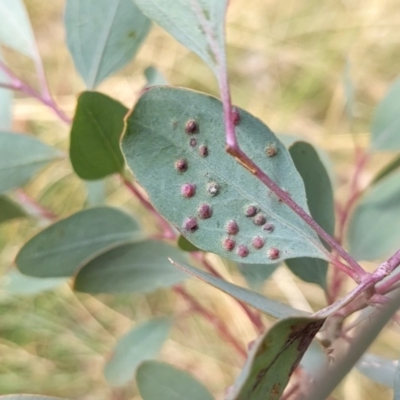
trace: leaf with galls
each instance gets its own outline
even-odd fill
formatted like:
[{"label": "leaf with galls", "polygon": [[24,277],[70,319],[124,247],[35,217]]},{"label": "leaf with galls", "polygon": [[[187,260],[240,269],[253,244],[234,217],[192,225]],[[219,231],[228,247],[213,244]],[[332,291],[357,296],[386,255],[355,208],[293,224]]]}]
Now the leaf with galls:
[{"label": "leaf with galls", "polygon": [[[325,259],[327,253],[315,234],[293,211],[279,201],[275,195],[225,151],[225,138],[222,106],[220,101],[213,97],[192,91],[165,87],[153,87],[144,93],[127,119],[122,146],[126,161],[138,181],[147,192],[153,205],[166,218],[192,243],[199,248],[244,263],[268,264],[289,258],[305,256]],[[241,118],[237,123],[236,130],[240,146],[280,187],[289,192],[291,196],[303,209],[308,210],[303,183],[295,168],[287,150],[270,130],[260,121],[243,110],[236,109]],[[266,155],[266,148],[273,149],[274,156]]]}]

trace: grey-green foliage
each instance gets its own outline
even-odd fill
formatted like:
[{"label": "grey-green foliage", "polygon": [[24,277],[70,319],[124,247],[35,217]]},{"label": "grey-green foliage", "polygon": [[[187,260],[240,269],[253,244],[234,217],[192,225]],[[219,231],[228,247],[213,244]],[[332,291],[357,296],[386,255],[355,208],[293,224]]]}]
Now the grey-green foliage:
[{"label": "grey-green foliage", "polygon": [[0,194],[0,223],[10,220],[25,217],[26,215],[25,211],[16,203],[6,196],[1,196]]},{"label": "grey-green foliage", "polygon": [[151,359],[156,357],[163,344],[167,338],[170,330],[172,321],[166,318],[158,318],[143,323],[135,327],[118,340],[118,342],[105,366],[104,374],[108,382],[115,386],[121,386],[126,384],[134,377],[136,370],[140,363],[146,360]]},{"label": "grey-green foliage", "polygon": [[[312,230],[257,179],[225,152],[222,104],[213,97],[187,90],[162,87],[150,88],[141,98],[127,120],[127,126],[122,146],[126,161],[140,184],[145,188],[158,211],[169,220],[197,247],[245,263],[273,263],[283,259],[306,256],[326,258],[326,251]],[[241,147],[279,185],[290,193],[291,197],[307,210],[306,198],[303,183],[295,168],[287,151],[271,131],[260,121],[241,109],[237,133]],[[236,242],[233,251],[229,251],[232,239]],[[196,129],[191,133],[185,132],[194,125]],[[212,214],[205,216],[202,210],[209,210]],[[250,209],[250,216],[245,216]]]},{"label": "grey-green foliage", "polygon": [[65,21],[67,43],[76,67],[83,79],[87,88],[92,89],[98,85],[103,80],[129,62],[135,55],[150,29],[150,20],[144,16],[132,0],[116,0],[112,1],[104,0],[66,0]]},{"label": "grey-green foliage", "polygon": [[225,15],[228,3],[227,0],[157,0],[134,0],[143,13],[156,22],[186,47],[195,53],[216,73],[219,66],[225,70],[225,44],[224,25]]},{"label": "grey-green foliage", "polygon": [[118,209],[110,207],[99,207],[81,211],[55,223],[37,234],[22,247],[16,258],[16,265],[23,274],[40,277],[55,277],[70,276],[91,259],[96,256],[115,247],[123,244],[141,240],[143,235],[136,221],[128,214]]},{"label": "grey-green foliage", "polygon": [[37,173],[46,165],[55,160],[61,157],[61,153],[54,148],[46,144],[31,136],[18,133],[0,132],[0,147],[1,151],[0,164],[0,194],[10,190],[24,185]]},{"label": "grey-green foliage", "polygon": [[[305,186],[308,206],[312,217],[323,229],[331,235],[334,235],[335,223],[335,216],[333,190],[329,176],[315,149],[310,144],[300,141],[295,143],[288,149],[291,155],[294,163],[303,180]],[[305,281],[319,284],[322,288],[326,288],[326,278],[328,267],[328,262],[324,260],[306,257],[290,259],[286,261],[287,266],[297,275]]]},{"label": "grey-green foliage", "polygon": [[400,199],[400,173],[394,173],[380,181],[366,192],[361,199],[350,220],[348,232],[348,240],[351,254],[358,260],[375,260],[389,255],[397,249],[400,241],[400,213],[399,209]]},{"label": "grey-green foliage", "polygon": [[395,375],[397,367],[397,361],[392,360],[379,356],[372,354],[366,354],[363,355],[359,362],[357,364],[357,369],[366,376],[378,383],[386,386],[393,389],[394,383]]},{"label": "grey-green foliage", "polygon": [[239,270],[245,279],[251,289],[256,290],[260,290],[263,284],[267,279],[271,277],[275,270],[279,267],[280,263],[271,264],[267,265],[263,264],[246,264],[238,263]]},{"label": "grey-green foliage", "polygon": [[168,364],[154,361],[145,361],[139,368],[137,374],[137,384],[141,395],[144,400],[213,400],[213,396],[209,392],[203,385],[186,372],[175,368]]},{"label": "grey-green foliage", "polygon": [[153,291],[159,288],[169,287],[181,282],[187,277],[184,273],[170,264],[167,258],[173,258],[186,263],[186,255],[177,248],[162,242],[154,240],[148,240],[124,245],[113,249],[95,258],[82,268],[79,272],[76,278],[74,288],[79,291],[94,293],[144,293]]},{"label": "grey-green foliage", "polygon": [[397,79],[391,86],[385,96],[376,108],[373,119],[371,129],[371,148],[374,150],[386,150],[391,151],[400,149],[400,110],[399,106],[400,102],[400,79]]}]

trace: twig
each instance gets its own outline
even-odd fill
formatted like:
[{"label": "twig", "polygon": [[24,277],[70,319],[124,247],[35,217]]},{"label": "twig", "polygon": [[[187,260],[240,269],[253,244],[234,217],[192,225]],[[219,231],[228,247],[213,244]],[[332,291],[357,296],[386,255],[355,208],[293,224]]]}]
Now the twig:
[{"label": "twig", "polygon": [[57,104],[53,98],[48,91],[48,88],[44,93],[40,93],[34,89],[28,84],[24,82],[19,78],[0,60],[0,69],[10,78],[11,82],[5,83],[0,83],[0,87],[8,89],[22,92],[37,99],[43,104],[50,108],[61,120],[67,124],[71,124],[71,120]]},{"label": "twig", "polygon": [[212,324],[226,341],[235,348],[240,355],[245,358],[247,357],[247,353],[243,346],[242,346],[230,332],[222,321],[222,320],[205,308],[181,286],[175,286],[174,291],[182,296],[190,305],[192,309],[200,314]]}]

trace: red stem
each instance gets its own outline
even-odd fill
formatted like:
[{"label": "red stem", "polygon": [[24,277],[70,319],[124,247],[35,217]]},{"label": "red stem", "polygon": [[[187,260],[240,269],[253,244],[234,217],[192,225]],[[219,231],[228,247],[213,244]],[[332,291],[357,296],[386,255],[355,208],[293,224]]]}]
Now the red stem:
[{"label": "red stem", "polygon": [[174,291],[180,294],[190,305],[193,310],[199,313],[215,327],[218,331],[224,340],[234,347],[241,356],[245,358],[247,357],[247,353],[243,345],[239,343],[236,339],[230,332],[222,320],[205,308],[181,286],[175,286]]}]

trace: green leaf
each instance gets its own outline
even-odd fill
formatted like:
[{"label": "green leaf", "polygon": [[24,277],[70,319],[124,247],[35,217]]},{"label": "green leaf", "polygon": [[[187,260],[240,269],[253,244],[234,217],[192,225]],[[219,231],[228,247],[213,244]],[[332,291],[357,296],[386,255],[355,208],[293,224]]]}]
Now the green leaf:
[{"label": "green leaf", "polygon": [[142,239],[143,235],[136,221],[128,214],[119,209],[108,207],[99,207],[81,211],[53,224],[37,234],[24,245],[18,254],[16,260],[16,265],[23,274],[39,277],[55,277],[70,276],[93,258],[102,253],[120,245],[137,241]]},{"label": "green leaf", "polygon": [[10,293],[17,295],[35,295],[48,290],[52,290],[66,282],[66,278],[37,278],[24,275],[15,270],[13,270],[6,274],[2,283],[1,288]]},{"label": "green leaf", "polygon": [[376,175],[371,184],[375,184],[377,183],[387,176],[400,167],[400,155],[396,157],[388,164]]},{"label": "green leaf", "polygon": [[184,0],[134,0],[143,13],[153,20],[168,32],[178,41],[195,53],[216,73],[218,67],[225,69],[225,49],[224,26],[225,16],[228,0],[194,0],[190,1]]},{"label": "green leaf", "polygon": [[0,400],[68,400],[57,397],[52,397],[40,395],[20,394],[11,394],[9,395],[4,395],[0,396]]},{"label": "green leaf", "polygon": [[357,364],[357,368],[361,373],[374,381],[378,383],[386,386],[393,389],[395,375],[398,364],[397,361],[391,360],[372,354],[365,354]]},{"label": "green leaf", "polygon": [[85,184],[87,192],[87,196],[86,203],[87,206],[96,206],[103,205],[105,202],[105,183],[106,183],[104,179],[102,180],[90,181],[86,181]]},{"label": "green leaf", "polygon": [[162,346],[168,337],[172,322],[171,320],[164,318],[159,318],[148,321],[134,328],[120,339],[117,344],[110,359],[107,361],[104,372],[107,380],[111,385],[120,386],[127,384],[134,376],[139,364],[146,360],[152,359],[156,357]]},{"label": "green leaf", "polygon": [[348,239],[351,254],[358,260],[376,260],[388,256],[399,247],[400,239],[400,231],[398,228],[400,225],[400,174],[396,172],[378,183],[365,193],[361,199],[349,222]]},{"label": "green leaf", "polygon": [[86,91],[79,96],[71,130],[70,156],[73,167],[77,175],[83,179],[92,180],[100,179],[110,174],[123,172],[124,162],[120,147],[120,139],[124,126],[124,118],[128,111],[121,103],[105,95],[98,92],[92,92]]},{"label": "green leaf", "polygon": [[251,349],[245,365],[241,373],[234,386],[230,389],[226,400],[254,400],[279,399],[285,388],[291,375],[301,359],[310,344],[312,340],[324,323],[324,319],[297,317],[279,321],[274,325],[263,335],[258,339]]},{"label": "green leaf", "polygon": [[145,241],[142,242],[124,245],[114,249],[94,259],[82,268],[79,272],[75,280],[74,289],[80,291],[90,293],[144,293],[153,291],[159,288],[170,287],[184,280],[187,276],[172,266],[168,261],[168,257],[175,257],[180,260],[186,261],[185,256],[178,249],[160,241]]},{"label": "green leaf", "polygon": [[19,218],[26,217],[27,215],[23,209],[17,204],[7,197],[5,196],[0,196],[0,223],[2,223],[6,221]]},{"label": "green leaf", "polygon": [[177,244],[180,249],[187,252],[199,251],[199,249],[186,239],[184,236],[180,235],[178,239],[178,240]]},{"label": "green leaf", "polygon": [[272,264],[268,265],[262,264],[246,264],[238,263],[239,270],[245,279],[251,289],[260,290],[264,282],[273,274],[275,270],[279,267],[280,263]]},{"label": "green leaf", "polygon": [[[248,289],[241,287],[229,282],[216,277],[199,269],[186,264],[176,263],[174,259],[174,265],[180,268],[184,271],[192,275],[213,286],[227,294],[239,300],[244,302],[262,312],[276,318],[284,318],[290,316],[302,316],[307,315],[307,313],[293,308],[285,304],[269,298],[265,297],[260,294]],[[265,265],[266,269],[271,266]]]},{"label": "green leaf", "polygon": [[103,80],[124,66],[134,57],[149,31],[150,27],[150,22],[140,11],[131,0],[117,0],[113,1],[103,0],[66,0],[65,21],[67,44],[76,68],[82,77],[88,89],[93,89]]},{"label": "green leaf", "polygon": [[1,43],[25,55],[34,59],[38,57],[35,40],[30,23],[29,18],[22,0],[2,0],[0,3],[0,13],[1,17],[0,32],[0,43]]},{"label": "green leaf", "polygon": [[[13,91],[8,89],[4,89],[0,87],[0,131],[8,130],[11,128],[12,120],[12,107]],[[0,83],[10,83],[10,78],[0,69]],[[4,60],[0,51],[0,61]],[[0,30],[3,28],[0,26]],[[0,4],[0,10],[1,8],[1,3]]]},{"label": "green leaf", "polygon": [[158,85],[166,85],[167,83],[166,79],[164,77],[155,67],[151,66],[149,66],[144,70],[144,74],[146,78],[146,86],[148,87]]},{"label": "green leaf", "polygon": [[[246,263],[272,263],[288,258],[305,256],[326,258],[326,252],[313,231],[295,214],[232,157],[225,152],[224,131],[221,102],[213,97],[188,90],[163,87],[154,87],[145,92],[128,118],[122,147],[127,163],[140,183],[147,191],[153,204],[161,214],[174,224],[189,241],[202,250],[213,252],[227,258]],[[260,121],[241,109],[237,132],[241,148],[303,207],[307,210],[306,198],[303,183],[292,162],[289,153],[270,130]],[[254,238],[266,242],[263,248],[256,250],[252,242]],[[236,248],[229,252],[232,238],[236,243]],[[240,232],[228,238],[228,232],[236,233],[235,222]],[[273,150],[275,155],[271,157],[266,155],[266,150]],[[256,217],[248,217],[245,213],[256,211]],[[237,252],[244,256],[248,252],[248,257],[240,257]]]},{"label": "green leaf", "polygon": [[[333,192],[329,176],[315,149],[310,144],[303,142],[296,142],[290,147],[289,151],[296,168],[304,181],[308,205],[311,215],[318,224],[327,232],[331,235],[334,235],[335,222],[334,199]],[[304,257],[286,260],[286,263],[290,270],[304,281],[319,284],[324,290],[326,287],[326,279],[328,268],[328,262],[324,260]]]},{"label": "green leaf", "polygon": [[394,400],[400,400],[400,363],[398,360],[397,367],[395,372],[394,383]]},{"label": "green leaf", "polygon": [[392,85],[385,96],[376,108],[371,127],[371,143],[370,145],[373,150],[383,150],[392,151],[400,149],[400,137],[399,133],[400,129],[400,79],[397,79]]},{"label": "green leaf", "polygon": [[61,153],[54,148],[47,145],[32,136],[16,133],[0,132],[0,194],[25,184],[47,164],[61,157]]},{"label": "green leaf", "polygon": [[137,383],[140,394],[144,400],[213,400],[213,396],[209,392],[203,385],[186,372],[175,368],[168,364],[154,361],[146,361],[140,365],[137,374]]}]

